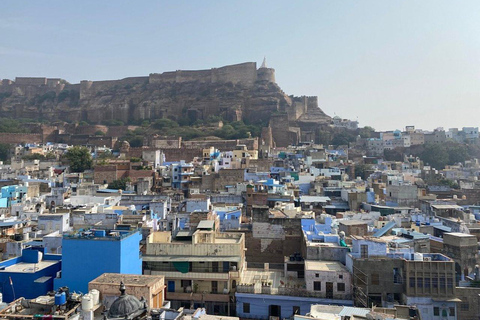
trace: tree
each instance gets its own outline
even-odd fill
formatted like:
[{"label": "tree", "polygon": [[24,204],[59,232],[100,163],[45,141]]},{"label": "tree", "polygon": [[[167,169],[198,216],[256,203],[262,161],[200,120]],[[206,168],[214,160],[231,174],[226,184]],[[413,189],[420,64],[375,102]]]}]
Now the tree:
[{"label": "tree", "polygon": [[72,172],[82,172],[86,170],[91,169],[93,162],[92,157],[88,148],[79,146],[75,146],[67,150],[65,158],[69,160],[70,164],[70,168]]},{"label": "tree", "polygon": [[8,156],[11,148],[13,147],[9,144],[0,143],[0,161],[6,161],[8,160]]},{"label": "tree", "polygon": [[448,164],[449,160],[449,155],[446,148],[444,144],[436,144],[428,143],[424,145],[424,149],[421,155],[421,159],[427,164],[435,168],[440,170],[444,168]]},{"label": "tree", "polygon": [[108,183],[108,188],[118,190],[118,189],[125,190],[126,190],[127,184],[131,180],[128,178],[122,178],[118,180],[115,180],[109,184]]},{"label": "tree", "polygon": [[366,175],[368,171],[372,170],[372,166],[369,164],[358,164],[356,165],[355,166],[355,175],[356,177],[360,177],[364,180],[365,180],[369,177]]}]

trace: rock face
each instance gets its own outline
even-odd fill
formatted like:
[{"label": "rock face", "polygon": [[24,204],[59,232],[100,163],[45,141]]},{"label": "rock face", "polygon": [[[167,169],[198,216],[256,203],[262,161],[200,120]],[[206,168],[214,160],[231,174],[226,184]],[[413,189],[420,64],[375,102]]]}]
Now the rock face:
[{"label": "rock face", "polygon": [[27,118],[42,120],[84,121],[99,123],[110,120],[119,120],[125,123],[132,123],[147,119],[167,118],[178,121],[187,118],[193,121],[206,119],[211,116],[220,116],[227,121],[237,121],[242,120],[271,127],[273,137],[277,146],[283,146],[303,140],[314,140],[316,130],[323,125],[330,123],[331,119],[318,106],[317,97],[295,97],[286,95],[275,82],[275,70],[264,65],[258,69],[253,61],[209,70],[164,72],[160,74],[151,74],[146,77],[137,77],[111,81],[83,81],[79,84],[70,84],[61,79],[37,78],[18,78],[14,81],[4,80],[0,83],[0,117]]}]

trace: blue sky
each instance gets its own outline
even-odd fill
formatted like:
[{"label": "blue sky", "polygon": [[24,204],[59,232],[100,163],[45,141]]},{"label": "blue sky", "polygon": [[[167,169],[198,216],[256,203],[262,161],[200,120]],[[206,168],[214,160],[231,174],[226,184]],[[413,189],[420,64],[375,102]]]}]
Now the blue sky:
[{"label": "blue sky", "polygon": [[38,76],[61,77],[69,81],[114,79],[180,69],[202,69],[249,61],[260,63],[265,55],[269,66],[276,69],[277,82],[287,94],[319,96],[319,105],[329,114],[359,120],[362,126],[368,125],[380,130],[401,129],[406,125],[414,125],[420,128],[480,126],[480,1],[392,1],[233,1],[83,1],[1,1],[0,6],[0,78],[13,79],[17,76]]}]

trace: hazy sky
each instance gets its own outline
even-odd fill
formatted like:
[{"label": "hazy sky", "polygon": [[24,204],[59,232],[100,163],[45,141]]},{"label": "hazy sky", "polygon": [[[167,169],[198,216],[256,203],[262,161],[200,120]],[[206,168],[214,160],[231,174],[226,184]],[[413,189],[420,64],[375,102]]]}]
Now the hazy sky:
[{"label": "hazy sky", "polygon": [[480,1],[442,1],[438,0],[396,1],[290,1],[97,1],[5,1],[0,2],[0,78],[13,79],[17,76],[36,76],[61,77],[69,81],[114,79],[180,69],[203,69],[249,61],[260,63],[265,55],[269,66],[275,68],[277,82],[288,95],[318,95],[320,107],[329,115],[359,120],[361,126],[368,125],[380,130],[401,129],[406,125],[414,125],[420,128],[480,126]]}]

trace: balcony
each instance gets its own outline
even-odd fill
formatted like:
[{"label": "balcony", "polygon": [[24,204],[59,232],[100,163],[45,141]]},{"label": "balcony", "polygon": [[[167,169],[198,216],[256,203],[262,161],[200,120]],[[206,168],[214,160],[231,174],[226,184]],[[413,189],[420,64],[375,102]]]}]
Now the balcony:
[{"label": "balcony", "polygon": [[196,301],[206,301],[225,302],[230,302],[230,297],[229,293],[196,293],[170,292],[166,292],[166,300],[173,300]]},{"label": "balcony", "polygon": [[[283,296],[291,296],[306,297],[327,299],[325,292],[309,291],[303,288],[279,287],[275,288],[271,286],[251,285],[237,285],[236,290],[237,293],[258,294],[280,295]],[[352,300],[352,295],[348,294],[334,294],[328,299],[345,300]]]},{"label": "balcony", "polygon": [[200,280],[219,281],[219,280],[228,281],[229,279],[229,273],[215,273],[197,272],[193,272],[183,273],[176,271],[165,271],[145,270],[145,274],[156,275],[163,275],[167,279],[179,279],[183,280],[188,279]]}]

